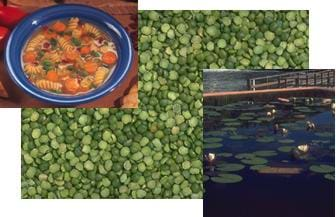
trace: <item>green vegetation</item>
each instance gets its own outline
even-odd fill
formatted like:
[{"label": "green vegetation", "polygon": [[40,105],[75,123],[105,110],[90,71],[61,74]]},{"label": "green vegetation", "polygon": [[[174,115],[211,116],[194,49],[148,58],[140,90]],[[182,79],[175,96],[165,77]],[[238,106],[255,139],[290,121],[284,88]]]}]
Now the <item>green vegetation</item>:
[{"label": "green vegetation", "polygon": [[140,64],[150,69],[157,66],[171,75],[172,78],[177,78],[176,71],[180,71],[180,68],[188,67],[190,71],[198,70],[208,68],[214,69],[219,68],[246,69],[295,68],[308,68],[308,26],[309,16],[308,11],[141,11],[139,16],[140,24],[139,29],[140,35],[139,39],[140,57]]},{"label": "green vegetation", "polygon": [[[21,190],[22,198],[202,198],[203,191],[202,186],[203,175],[201,158],[202,148],[200,133],[202,123],[198,120],[199,116],[190,117],[189,112],[196,112],[185,107],[181,100],[179,104],[168,105],[162,108],[168,112],[161,110],[122,109],[77,109],[73,108],[51,109],[22,109],[22,167]],[[177,127],[181,130],[176,134],[170,131],[173,127]],[[180,105],[183,109],[174,112],[175,105]],[[179,121],[180,114],[185,120]],[[163,114],[167,115],[163,119]]]}]

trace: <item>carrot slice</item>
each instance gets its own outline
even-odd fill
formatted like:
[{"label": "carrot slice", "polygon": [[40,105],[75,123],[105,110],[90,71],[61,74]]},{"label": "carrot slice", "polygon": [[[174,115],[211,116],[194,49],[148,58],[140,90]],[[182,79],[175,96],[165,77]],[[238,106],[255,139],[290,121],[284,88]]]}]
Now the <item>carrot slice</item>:
[{"label": "carrot slice", "polygon": [[64,85],[66,92],[69,93],[75,94],[79,89],[80,86],[78,80],[75,78],[70,78],[66,80],[65,79]]},{"label": "carrot slice", "polygon": [[46,31],[44,31],[44,36],[48,39],[56,38],[57,36],[58,35],[54,32]]},{"label": "carrot slice", "polygon": [[116,55],[114,52],[107,52],[103,54],[102,57],[102,61],[107,64],[115,64],[117,60],[117,56]]},{"label": "carrot slice", "polygon": [[58,79],[58,75],[56,71],[50,70],[52,71],[48,71],[46,76],[47,80],[55,82],[57,82],[59,78]]},{"label": "carrot slice", "polygon": [[52,26],[52,29],[56,31],[57,32],[64,32],[66,28],[66,25],[63,23],[59,21],[55,22]]},{"label": "carrot slice", "polygon": [[76,60],[79,55],[77,51],[75,50],[69,50],[71,51],[66,51],[64,52],[65,56],[66,59],[72,61]]},{"label": "carrot slice", "polygon": [[86,55],[90,53],[90,47],[89,46],[85,46],[80,49],[80,53],[83,55]]},{"label": "carrot slice", "polygon": [[34,62],[36,59],[37,55],[35,51],[27,51],[23,56],[23,61],[26,62]]},{"label": "carrot slice", "polygon": [[87,61],[89,62],[84,63],[84,69],[90,74],[91,74],[95,73],[98,67],[98,64],[97,63],[92,61]]}]

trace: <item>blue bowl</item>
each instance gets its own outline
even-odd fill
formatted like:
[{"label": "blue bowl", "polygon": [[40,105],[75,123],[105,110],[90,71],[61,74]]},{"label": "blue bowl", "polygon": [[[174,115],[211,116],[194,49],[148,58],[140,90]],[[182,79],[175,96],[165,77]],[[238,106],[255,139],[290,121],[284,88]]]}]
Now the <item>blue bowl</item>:
[{"label": "blue bowl", "polygon": [[[118,21],[103,11],[91,7],[75,4],[64,4],[41,9],[24,18],[24,20],[20,22],[12,32],[8,40],[5,52],[5,61],[10,76],[15,83],[25,91],[33,96],[46,102],[61,105],[74,105],[91,101],[96,99],[114,90],[122,81],[130,69],[133,57],[133,50],[131,41],[125,30]],[[118,61],[112,76],[99,87],[87,93],[73,96],[65,95],[59,95],[47,92],[40,89],[33,85],[27,78],[23,70],[21,59],[21,53],[23,48],[34,32],[40,28],[56,20],[72,18],[70,17],[78,17],[80,20],[94,24],[111,37],[116,46],[118,54]]]}]

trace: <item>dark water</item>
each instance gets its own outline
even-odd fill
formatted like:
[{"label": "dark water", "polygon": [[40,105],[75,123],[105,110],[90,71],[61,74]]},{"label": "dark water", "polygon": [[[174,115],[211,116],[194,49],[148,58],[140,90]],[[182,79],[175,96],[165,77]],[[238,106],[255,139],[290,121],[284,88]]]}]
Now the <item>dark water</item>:
[{"label": "dark water", "polygon": [[[303,172],[298,175],[284,175],[260,174],[245,167],[242,171],[232,172],[243,176],[243,181],[233,184],[220,184],[210,181],[205,182],[204,208],[204,216],[209,217],[312,217],[333,217],[335,208],[335,182],[324,178],[323,174],[314,173],[308,170],[310,165],[321,164],[334,165],[335,158],[334,153],[335,139],[333,134],[329,137],[320,137],[315,133],[324,132],[335,132],[334,116],[329,105],[319,105],[318,99],[309,106],[303,99],[294,106],[274,103],[277,112],[273,120],[260,123],[251,123],[251,121],[242,121],[242,125],[237,127],[236,134],[248,136],[247,140],[233,140],[229,138],[232,133],[223,131],[222,140],[222,147],[215,149],[205,149],[205,154],[211,152],[215,153],[228,152],[235,154],[244,152],[248,153],[259,150],[277,150],[277,146],[290,145],[296,146],[307,143],[312,146],[312,157],[304,160],[294,159],[292,154],[278,152],[278,156],[266,157],[269,161],[268,166],[290,166],[303,168]],[[267,102],[258,102],[253,105],[248,105],[243,102],[234,109],[225,106],[221,109],[215,109],[221,114],[216,116],[207,115],[214,111],[214,107],[205,108],[204,115],[204,126],[205,138],[219,136],[207,136],[207,132],[214,131],[219,131],[225,127],[225,121],[220,121],[224,118],[235,118],[246,112],[251,112],[250,108],[255,107],[254,113],[256,118],[264,116],[268,109],[262,107]],[[273,127],[274,123],[288,127],[288,134],[284,135],[274,132]],[[256,138],[267,135],[274,137],[275,141],[266,143],[257,143]],[[306,130],[305,123],[308,120],[315,123],[317,127],[314,132]],[[279,144],[277,140],[283,138],[296,140],[293,144]],[[299,112],[294,108],[299,106],[309,108],[313,110],[307,113]],[[241,163],[236,158],[225,158],[225,162],[232,163]],[[306,114],[304,119],[293,118],[293,114]],[[291,124],[295,124],[292,130]]]},{"label": "dark water", "polygon": [[288,73],[288,71],[274,70],[262,70],[250,71],[246,70],[238,71],[233,71],[229,70],[225,71],[208,71],[208,70],[203,72],[203,76],[204,92],[211,92],[228,91],[247,90],[247,79],[258,76],[269,76],[278,74],[283,73]]}]

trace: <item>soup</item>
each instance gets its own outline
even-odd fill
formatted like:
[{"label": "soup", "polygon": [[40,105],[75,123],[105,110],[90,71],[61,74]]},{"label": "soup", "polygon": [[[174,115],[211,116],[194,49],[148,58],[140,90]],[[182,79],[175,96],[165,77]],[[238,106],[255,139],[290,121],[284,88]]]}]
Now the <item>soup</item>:
[{"label": "soup", "polygon": [[28,41],[23,51],[22,55],[23,69],[28,79],[37,87],[46,91],[58,94],[76,95],[86,93],[100,87],[112,74],[118,60],[118,56],[115,45],[111,39],[99,29],[95,26],[89,23],[81,21],[78,17],[73,17],[68,20],[62,21],[59,20],[41,28]]}]

